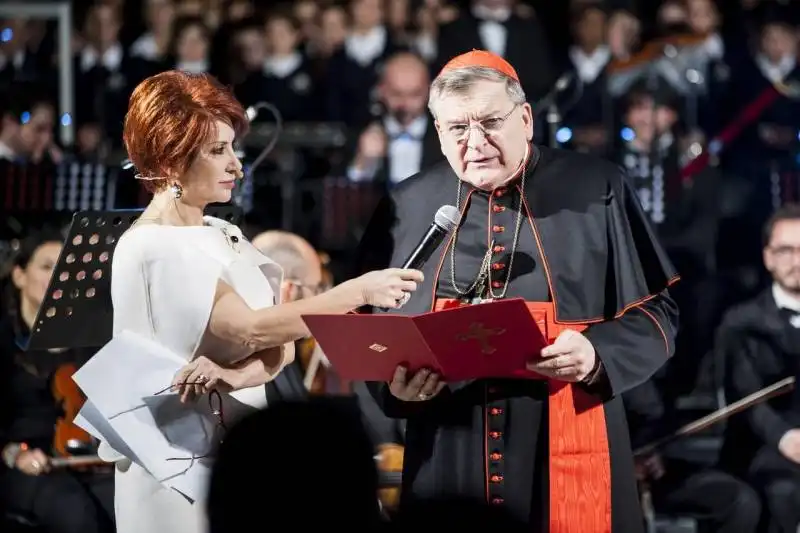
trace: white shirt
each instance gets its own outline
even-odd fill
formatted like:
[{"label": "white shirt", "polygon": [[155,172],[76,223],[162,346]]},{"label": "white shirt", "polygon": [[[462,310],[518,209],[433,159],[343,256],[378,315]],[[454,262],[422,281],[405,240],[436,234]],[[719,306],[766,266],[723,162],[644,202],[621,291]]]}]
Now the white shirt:
[{"label": "white shirt", "polygon": [[133,57],[140,57],[146,60],[153,61],[160,59],[161,54],[155,38],[152,32],[146,32],[134,41],[130,48],[130,55]]},{"label": "white shirt", "polygon": [[87,71],[99,64],[104,67],[109,71],[117,71],[120,67],[124,56],[123,47],[118,43],[116,43],[101,54],[93,47],[89,46],[84,47],[80,56],[80,67],[83,72]]},{"label": "white shirt", "polygon": [[773,283],[772,288],[772,293],[777,306],[780,309],[786,309],[800,313],[800,298],[797,297],[789,293],[777,283]]},{"label": "white shirt", "polygon": [[[429,122],[426,116],[420,116],[409,124],[405,130],[393,117],[387,117],[384,121],[384,129],[389,139],[387,151],[389,180],[392,184],[396,184],[417,173],[421,170],[423,151],[423,142]],[[380,168],[380,161],[370,168],[358,170],[351,166],[348,170],[348,178],[353,182],[372,181]]]},{"label": "white shirt", "polygon": [[0,70],[4,69],[10,64],[17,68],[21,68],[25,61],[26,55],[24,50],[19,50],[10,57],[4,54],[0,54]]},{"label": "white shirt", "polygon": [[17,156],[15,152],[7,143],[0,141],[0,159],[5,160],[14,160]]},{"label": "white shirt", "polygon": [[478,30],[482,42],[486,49],[495,54],[504,57],[507,44],[507,29],[503,23],[507,21],[511,15],[511,10],[507,8],[491,9],[479,5],[473,7],[472,12],[476,18],[481,19]]},{"label": "white shirt", "polygon": [[295,72],[300,66],[302,62],[302,55],[298,52],[296,52],[287,56],[283,57],[270,56],[265,60],[263,70],[264,74],[273,76],[277,78],[285,78]]},{"label": "white shirt", "polygon": [[576,46],[571,46],[569,52],[569,56],[575,68],[580,79],[585,83],[589,84],[594,82],[603,70],[611,58],[610,52],[607,46],[598,46],[592,53],[587,55],[583,50]]},{"label": "white shirt", "polygon": [[209,67],[208,61],[204,60],[198,61],[180,61],[176,64],[175,69],[194,74],[199,74],[204,73],[208,71]]},{"label": "white shirt", "polygon": [[773,63],[762,54],[756,55],[756,65],[764,76],[773,84],[781,83],[796,67],[796,59],[791,56],[785,56],[777,63]]},{"label": "white shirt", "polygon": [[352,34],[347,37],[344,44],[344,48],[345,52],[350,58],[363,67],[370,65],[376,59],[382,55],[386,47],[388,39],[387,29],[383,26],[377,26],[364,34]]}]

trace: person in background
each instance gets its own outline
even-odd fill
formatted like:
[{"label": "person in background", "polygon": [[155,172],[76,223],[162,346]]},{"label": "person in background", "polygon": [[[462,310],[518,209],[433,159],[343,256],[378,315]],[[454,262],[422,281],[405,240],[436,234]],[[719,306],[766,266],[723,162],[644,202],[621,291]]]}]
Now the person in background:
[{"label": "person in background", "polygon": [[[284,276],[281,286],[281,302],[297,301],[318,295],[330,288],[324,280],[322,264],[318,254],[311,244],[298,235],[273,229],[259,234],[252,239],[253,244],[259,251],[279,265],[283,270]],[[267,398],[269,405],[280,400],[305,398],[309,395],[347,393],[338,377],[312,337],[300,339],[295,343],[295,361],[286,367],[283,372],[267,385]]]},{"label": "person in background", "polygon": [[36,163],[47,161],[54,163],[60,162],[64,156],[55,144],[53,134],[56,117],[54,104],[36,88],[29,85],[18,85],[3,99],[2,110],[2,129],[0,129],[0,159],[10,161],[26,161]]},{"label": "person in background", "polygon": [[[758,296],[731,309],[726,315],[716,335],[719,357],[724,364],[725,394],[728,402],[734,402],[788,377],[800,377],[800,205],[788,204],[775,212],[764,227],[763,256],[764,265],[771,276],[771,282]],[[797,395],[788,394],[775,397],[753,407],[728,421],[720,461],[724,467],[750,481],[762,495],[772,520],[772,532],[795,533],[800,523],[800,402]]]},{"label": "person in background", "polygon": [[417,56],[403,51],[387,61],[378,86],[378,92],[383,111],[378,119],[365,128],[359,136],[354,155],[347,170],[347,176],[351,181],[380,183],[390,188],[442,158],[434,125],[428,115],[425,105],[428,97],[429,75],[427,65]]},{"label": "person in background", "polygon": [[211,31],[200,16],[177,18],[174,25],[173,41],[171,50],[173,63],[173,68],[193,73],[205,73],[211,69],[210,47]]},{"label": "person in background", "polygon": [[350,0],[348,4],[351,23],[350,31],[341,48],[332,55],[328,64],[326,85],[327,91],[327,119],[334,122],[341,122],[352,127],[361,128],[371,119],[374,106],[374,88],[379,78],[382,67],[388,58],[404,48],[395,41],[385,25],[385,12],[383,0]]},{"label": "person in background", "polygon": [[278,108],[284,121],[293,122],[316,119],[320,117],[322,110],[315,97],[315,89],[309,64],[305,55],[298,50],[301,36],[299,24],[289,11],[275,10],[267,16],[264,31],[267,55],[259,70],[251,73],[247,78],[236,90],[244,105],[251,105],[267,100]]},{"label": "person in background", "polygon": [[517,67],[523,89],[531,103],[535,103],[552,89],[558,75],[555,65],[555,55],[540,21],[535,18],[524,18],[515,11],[513,0],[471,0],[470,9],[463,11],[454,21],[441,25],[436,46],[437,57],[433,64],[434,72],[438,72],[447,61],[457,55],[475,49],[486,49],[504,58]]},{"label": "person in background", "polygon": [[600,4],[588,4],[574,10],[572,14],[572,29],[574,41],[568,52],[569,62],[567,72],[576,77],[576,81],[569,87],[559,99],[563,113],[563,124],[572,130],[572,146],[579,150],[605,156],[610,144],[610,130],[614,122],[614,104],[606,88],[607,81],[606,68],[611,58],[611,53],[606,43],[607,29],[607,13]]},{"label": "person in background", "polygon": [[[2,461],[0,465],[0,512],[10,514],[16,520],[34,524],[45,533],[114,533],[113,476],[109,472],[77,471],[70,468],[52,468],[50,459],[57,454],[56,425],[70,422],[59,419],[65,415],[54,394],[54,381],[64,365],[80,367],[92,354],[85,350],[68,349],[52,350],[31,350],[25,349],[62,247],[63,235],[53,228],[33,229],[21,241],[19,249],[14,257],[0,322],[0,445]],[[92,449],[82,451],[92,453]]]}]

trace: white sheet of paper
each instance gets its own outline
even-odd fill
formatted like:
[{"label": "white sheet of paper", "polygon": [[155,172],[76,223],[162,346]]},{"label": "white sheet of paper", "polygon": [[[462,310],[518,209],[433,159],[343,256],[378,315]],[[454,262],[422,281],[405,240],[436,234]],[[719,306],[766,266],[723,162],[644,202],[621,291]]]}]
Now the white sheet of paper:
[{"label": "white sheet of paper", "polygon": [[[210,474],[210,461],[192,458],[213,451],[221,436],[213,431],[218,422],[211,412],[207,398],[201,398],[192,405],[180,404],[176,393],[160,393],[169,386],[175,374],[187,361],[150,339],[126,331],[116,336],[76,373],[73,378],[96,410],[117,435],[104,434],[101,439],[142,466],[160,482],[179,491],[197,503],[205,498],[206,484]],[[242,409],[253,410],[229,395],[223,395],[226,419],[234,420],[243,415]],[[102,434],[104,430],[91,409],[83,416],[94,429]],[[117,447],[127,448],[127,453]]]},{"label": "white sheet of paper", "polygon": [[132,461],[142,466],[141,462],[127,446],[125,442],[113,428],[108,421],[99,411],[92,402],[87,400],[73,422],[86,431],[92,436],[105,442],[112,448]]}]

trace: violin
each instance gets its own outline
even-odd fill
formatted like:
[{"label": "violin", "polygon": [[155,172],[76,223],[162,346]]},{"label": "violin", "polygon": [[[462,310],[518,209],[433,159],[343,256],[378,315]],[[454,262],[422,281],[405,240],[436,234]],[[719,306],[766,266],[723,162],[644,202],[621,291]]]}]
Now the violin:
[{"label": "violin", "polygon": [[86,431],[75,425],[73,421],[85,403],[86,398],[72,378],[77,370],[77,366],[69,362],[60,366],[54,374],[51,387],[54,398],[62,409],[63,414],[58,418],[55,429],[54,449],[57,454],[63,457],[68,457],[72,455],[71,449],[80,448],[90,449],[93,444],[92,438]]},{"label": "violin", "polygon": [[672,36],[655,39],[645,44],[639,52],[627,58],[622,59],[616,58],[609,62],[607,72],[612,75],[621,73],[626,70],[648,64],[663,57],[665,48],[669,47],[673,47],[679,50],[686,47],[701,45],[708,37],[707,35],[689,34],[680,34]]},{"label": "violin", "polygon": [[326,393],[326,374],[325,369],[315,355],[317,346],[316,340],[312,338],[308,338],[297,341],[296,348],[296,358],[300,363],[304,376],[304,384],[306,389],[310,395],[322,395]]},{"label": "violin", "polygon": [[390,515],[399,508],[401,490],[399,481],[402,474],[404,454],[404,446],[397,444],[389,443],[379,446],[379,453],[377,457],[377,467],[382,478],[388,481],[379,491],[378,497],[384,511]]}]

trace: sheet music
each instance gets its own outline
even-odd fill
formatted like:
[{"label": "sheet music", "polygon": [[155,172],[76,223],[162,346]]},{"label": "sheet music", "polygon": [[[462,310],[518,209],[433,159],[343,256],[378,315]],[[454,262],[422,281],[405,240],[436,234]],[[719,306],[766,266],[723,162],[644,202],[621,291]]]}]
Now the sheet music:
[{"label": "sheet music", "polygon": [[[187,361],[150,339],[126,331],[116,336],[76,373],[73,378],[86,395],[88,400],[79,417],[87,430],[150,472],[159,482],[180,492],[197,503],[205,498],[207,481],[210,475],[211,460],[205,456],[212,455],[222,436],[218,421],[211,411],[207,395],[190,404],[181,404],[176,393],[157,394],[170,385],[176,373]],[[227,395],[222,395],[226,419],[235,420],[254,409]]]}]

